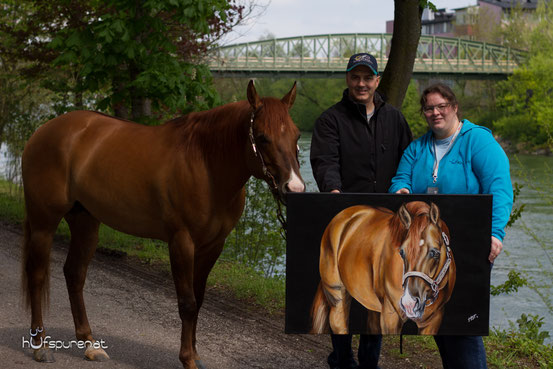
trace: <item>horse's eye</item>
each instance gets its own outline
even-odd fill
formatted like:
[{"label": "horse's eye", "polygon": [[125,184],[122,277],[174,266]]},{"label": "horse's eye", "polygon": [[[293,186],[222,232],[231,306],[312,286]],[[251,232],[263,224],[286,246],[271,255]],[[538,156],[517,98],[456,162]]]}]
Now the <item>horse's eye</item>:
[{"label": "horse's eye", "polygon": [[434,248],[429,251],[429,256],[430,258],[439,259],[440,255],[440,251],[436,249],[435,250]]},{"label": "horse's eye", "polygon": [[270,140],[264,135],[260,135],[255,138],[257,139],[255,139],[258,144],[266,144],[270,143]]},{"label": "horse's eye", "polygon": [[405,251],[402,249],[400,249],[399,254],[400,252],[400,256],[404,259],[405,259]]}]

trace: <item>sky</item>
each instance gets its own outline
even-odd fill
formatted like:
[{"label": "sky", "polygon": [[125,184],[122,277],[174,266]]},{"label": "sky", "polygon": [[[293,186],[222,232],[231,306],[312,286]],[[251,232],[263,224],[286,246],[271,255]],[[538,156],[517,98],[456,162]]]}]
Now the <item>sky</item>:
[{"label": "sky", "polygon": [[[268,4],[262,14],[254,17],[247,24],[238,27],[224,40],[224,44],[231,44],[258,40],[269,33],[277,38],[307,35],[313,35],[335,33],[384,33],[386,21],[394,18],[394,0],[254,0],[259,4]],[[476,4],[477,0],[431,0],[439,8],[446,8],[450,10]]]}]

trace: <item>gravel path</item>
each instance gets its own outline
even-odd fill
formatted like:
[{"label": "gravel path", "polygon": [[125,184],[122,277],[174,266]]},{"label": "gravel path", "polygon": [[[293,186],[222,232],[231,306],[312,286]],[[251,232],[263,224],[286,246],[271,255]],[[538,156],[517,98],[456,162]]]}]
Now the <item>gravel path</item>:
[{"label": "gravel path", "polygon": [[[105,342],[111,361],[96,363],[84,360],[83,350],[77,348],[61,349],[55,352],[56,364],[42,364],[33,362],[30,348],[22,348],[23,342],[29,338],[30,313],[22,308],[20,289],[21,258],[20,254],[21,232],[12,226],[0,223],[0,368],[93,368],[97,369],[120,368],[182,368],[178,356],[180,341],[180,322],[172,280],[162,273],[152,272],[119,258],[98,253],[90,266],[84,295],[94,337]],[[284,319],[262,314],[216,290],[207,290],[206,299],[200,313],[198,328],[198,350],[207,369],[239,369],[327,368],[325,360],[330,349],[329,340],[326,336],[284,335]],[[56,242],[51,254],[50,308],[44,317],[47,333],[54,340],[61,340],[67,344],[74,339],[74,328],[62,268],[68,247],[62,242]],[[408,358],[393,358],[384,351],[381,361],[381,368],[412,368],[433,366],[414,365]]]}]

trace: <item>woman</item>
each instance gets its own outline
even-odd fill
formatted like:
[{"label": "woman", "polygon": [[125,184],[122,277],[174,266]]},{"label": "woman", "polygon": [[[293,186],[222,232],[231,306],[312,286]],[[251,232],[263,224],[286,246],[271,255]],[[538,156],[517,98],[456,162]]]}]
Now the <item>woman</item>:
[{"label": "woman", "polygon": [[[458,117],[458,103],[455,95],[449,87],[439,82],[426,88],[421,97],[421,110],[427,121],[430,131],[410,144],[404,153],[389,191],[393,193],[470,194],[493,194],[491,250],[487,260],[492,264],[502,250],[502,241],[505,234],[504,229],[508,221],[512,207],[513,195],[508,159],[503,150],[493,137],[489,129],[476,125],[465,119],[460,121]],[[487,368],[484,345],[481,336],[435,336],[442,360],[444,368]]]}]

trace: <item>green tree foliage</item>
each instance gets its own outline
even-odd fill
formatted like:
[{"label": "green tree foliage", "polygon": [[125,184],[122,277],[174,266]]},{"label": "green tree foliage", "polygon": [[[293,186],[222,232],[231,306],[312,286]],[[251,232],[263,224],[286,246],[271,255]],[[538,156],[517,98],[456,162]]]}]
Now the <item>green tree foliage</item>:
[{"label": "green tree foliage", "polygon": [[20,103],[27,96],[31,96],[33,90],[37,87],[36,84],[30,84],[19,76],[29,67],[29,64],[21,62],[9,51],[20,47],[17,38],[6,32],[6,28],[11,27],[19,31],[27,26],[20,22],[17,12],[9,8],[5,5],[0,5],[0,142],[4,142],[6,137],[6,131],[9,125],[13,126],[13,118],[20,115],[21,113],[29,108]]},{"label": "green tree foliage", "polygon": [[61,72],[65,79],[51,80],[49,87],[57,91],[71,89],[76,97],[75,107],[83,106],[83,94],[87,94],[101,110],[111,109],[116,115],[137,119],[149,116],[155,111],[187,111],[211,107],[217,102],[217,95],[211,85],[211,76],[207,67],[202,64],[202,57],[211,45],[243,18],[244,6],[237,4],[236,0],[146,0],[138,2],[127,0],[87,0],[78,2],[63,0],[45,1],[13,0],[2,0],[3,11],[17,13],[21,21],[0,28],[23,46],[11,50],[19,59],[32,63],[35,71],[44,73]]},{"label": "green tree foliage", "polygon": [[[10,184],[10,190],[20,190],[20,188],[12,183],[20,181],[19,170],[20,156],[26,141],[39,124],[44,122],[51,113],[50,105],[55,96],[46,89],[42,88],[40,80],[27,78],[32,72],[37,63],[30,60],[21,60],[16,51],[29,53],[28,45],[22,45],[19,40],[18,34],[33,26],[21,20],[20,14],[29,10],[28,4],[12,1],[8,2],[0,2],[0,142],[4,142],[9,156],[5,157],[7,164],[0,176],[8,179]],[[11,29],[14,33],[6,32]]]},{"label": "green tree foliage", "polygon": [[427,132],[428,128],[427,122],[421,113],[420,106],[420,96],[417,90],[416,83],[412,80],[409,85],[406,94],[401,110],[407,121],[415,139],[421,136]]},{"label": "green tree foliage", "polygon": [[[290,112],[292,119],[301,131],[308,132],[312,131],[315,122],[321,113],[337,102],[342,98],[342,92],[346,88],[345,77],[343,78],[307,78],[298,80],[296,101]],[[246,99],[243,86],[246,84],[246,80],[240,79],[224,78],[226,79],[216,79],[215,84],[216,88],[220,95],[223,102],[232,102]],[[261,96],[284,96],[289,90],[295,79],[279,78],[260,78],[256,80],[256,86],[257,90]]]},{"label": "green tree foliage", "polygon": [[498,83],[498,106],[505,113],[505,117],[497,121],[494,125],[497,133],[516,142],[527,143],[533,147],[544,147],[551,143],[551,134],[553,126],[553,76],[551,72],[553,68],[553,9],[550,3],[540,2],[537,12],[538,22],[529,33],[530,44],[528,61],[521,67],[514,71],[507,81]]}]

